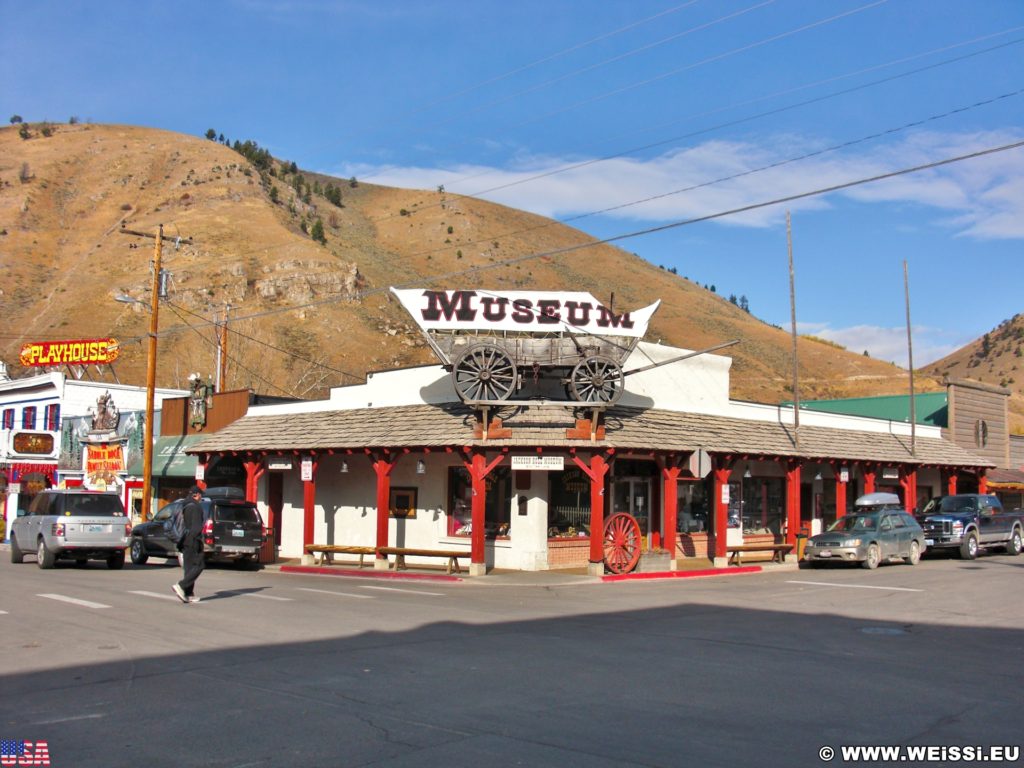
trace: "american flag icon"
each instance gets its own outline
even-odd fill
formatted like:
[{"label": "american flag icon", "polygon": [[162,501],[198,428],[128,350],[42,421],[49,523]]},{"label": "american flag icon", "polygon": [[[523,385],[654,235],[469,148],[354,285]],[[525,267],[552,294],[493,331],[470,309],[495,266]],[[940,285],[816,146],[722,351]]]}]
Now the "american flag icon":
[{"label": "american flag icon", "polygon": [[22,740],[11,740],[5,739],[0,741],[0,765],[5,766],[13,766],[17,765],[18,758],[24,756],[25,752],[25,742]]}]

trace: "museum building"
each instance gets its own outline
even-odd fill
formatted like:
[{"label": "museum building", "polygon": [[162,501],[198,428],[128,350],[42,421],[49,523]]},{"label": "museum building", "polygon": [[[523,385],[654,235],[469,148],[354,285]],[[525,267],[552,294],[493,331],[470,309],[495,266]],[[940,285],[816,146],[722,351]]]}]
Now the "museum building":
[{"label": "museum building", "polygon": [[[562,403],[550,398],[495,404],[474,403],[461,396],[449,366],[431,365],[369,374],[364,384],[335,388],[326,400],[251,407],[244,416],[187,448],[202,467],[229,457],[244,468],[246,496],[256,502],[273,536],[269,558],[301,558],[311,545],[465,551],[473,576],[493,568],[530,571],[574,567],[604,572],[604,526],[614,515],[627,514],[638,524],[642,556],[661,560],[664,568],[677,568],[689,557],[726,565],[729,548],[746,543],[796,544],[798,535],[816,533],[850,510],[857,496],[872,491],[895,491],[912,512],[934,495],[986,489],[986,473],[995,463],[941,436],[941,427],[876,418],[730,400],[728,358],[638,341],[624,361],[623,391],[614,403]],[[387,567],[387,560],[378,553],[376,567]]]}]

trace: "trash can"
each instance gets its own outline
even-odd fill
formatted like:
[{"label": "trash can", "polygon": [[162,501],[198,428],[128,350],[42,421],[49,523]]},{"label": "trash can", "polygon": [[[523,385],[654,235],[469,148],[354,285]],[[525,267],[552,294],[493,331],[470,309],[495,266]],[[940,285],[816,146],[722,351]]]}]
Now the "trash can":
[{"label": "trash can", "polygon": [[796,552],[798,561],[803,561],[807,540],[809,536],[809,532],[807,528],[802,528],[798,533],[796,537]]}]

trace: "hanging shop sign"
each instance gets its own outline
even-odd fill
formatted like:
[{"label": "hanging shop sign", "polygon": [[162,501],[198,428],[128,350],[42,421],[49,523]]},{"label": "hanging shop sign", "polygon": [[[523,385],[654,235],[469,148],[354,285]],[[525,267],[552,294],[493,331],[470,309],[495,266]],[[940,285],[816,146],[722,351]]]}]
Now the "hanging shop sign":
[{"label": "hanging shop sign", "polygon": [[584,292],[512,291],[508,292],[468,290],[445,291],[391,288],[392,292],[423,330],[471,330],[537,332],[567,332],[602,336],[643,337],[651,317],[660,305],[660,301],[638,310],[616,314],[592,295]]},{"label": "hanging shop sign", "polygon": [[267,469],[270,471],[288,471],[292,469],[293,465],[291,459],[271,459],[267,461]]},{"label": "hanging shop sign", "polygon": [[301,461],[301,467],[300,471],[301,475],[301,481],[307,482],[313,480],[313,462],[311,458],[303,458]]},{"label": "hanging shop sign", "polygon": [[52,454],[54,447],[54,440],[53,435],[44,433],[20,432],[12,434],[12,447],[14,453],[24,455],[47,455]]},{"label": "hanging shop sign", "polygon": [[542,456],[527,455],[523,456],[511,456],[511,470],[537,471],[560,471],[564,470],[564,457],[560,456]]},{"label": "hanging shop sign", "polygon": [[112,338],[96,339],[61,341],[29,342],[23,345],[20,354],[20,362],[24,367],[56,366],[68,364],[79,365],[99,365],[112,363],[118,358],[119,352],[118,342]]},{"label": "hanging shop sign", "polygon": [[108,444],[94,444],[86,445],[86,474],[93,475],[108,473],[121,473],[125,471],[125,466],[122,447],[118,442]]},{"label": "hanging shop sign", "polygon": [[896,468],[883,468],[881,475],[883,479],[899,479],[899,470]]}]

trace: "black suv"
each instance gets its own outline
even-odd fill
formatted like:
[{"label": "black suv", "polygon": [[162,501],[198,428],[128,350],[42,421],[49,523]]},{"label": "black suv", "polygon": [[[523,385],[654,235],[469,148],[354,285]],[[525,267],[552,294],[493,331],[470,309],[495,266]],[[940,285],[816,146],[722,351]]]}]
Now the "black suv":
[{"label": "black suv", "polygon": [[[204,514],[203,542],[206,561],[231,561],[242,567],[257,567],[259,551],[266,537],[261,518],[254,503],[247,501],[241,489],[224,487],[205,489],[201,503]],[[172,559],[178,558],[177,548],[170,535],[172,518],[188,501],[183,498],[172,502],[160,509],[150,521],[136,525],[131,532],[130,554],[133,564],[144,565],[150,556]]]}]

